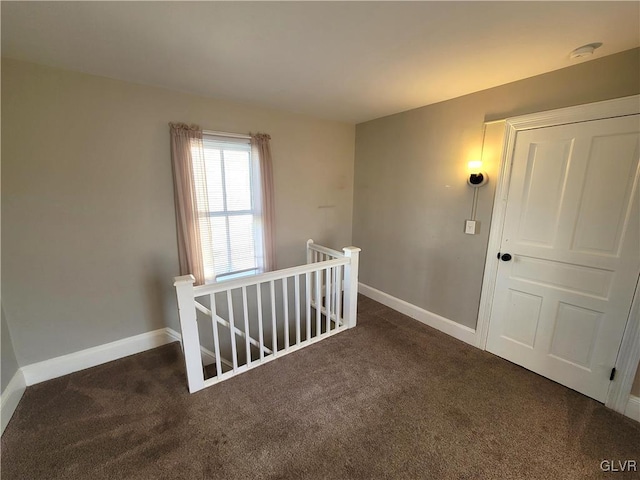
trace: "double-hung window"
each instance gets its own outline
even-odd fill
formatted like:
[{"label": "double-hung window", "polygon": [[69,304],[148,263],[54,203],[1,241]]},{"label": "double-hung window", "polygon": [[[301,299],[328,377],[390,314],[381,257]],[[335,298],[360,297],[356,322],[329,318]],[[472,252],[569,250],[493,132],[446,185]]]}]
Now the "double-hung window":
[{"label": "double-hung window", "polygon": [[203,149],[192,149],[193,170],[197,209],[205,277],[205,282],[210,282],[263,272],[263,243],[259,162],[252,155],[250,138],[203,134]]}]

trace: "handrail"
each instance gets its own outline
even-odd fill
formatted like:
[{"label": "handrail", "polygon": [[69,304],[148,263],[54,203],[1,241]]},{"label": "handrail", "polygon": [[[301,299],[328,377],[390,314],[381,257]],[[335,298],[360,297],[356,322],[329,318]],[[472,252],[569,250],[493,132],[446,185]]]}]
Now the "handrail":
[{"label": "handrail", "polygon": [[298,266],[274,271],[252,276],[205,285],[197,286],[193,287],[193,293],[194,297],[250,286],[303,274],[310,273],[320,270],[342,265],[346,265],[350,264],[350,259],[346,257],[342,258]]},{"label": "handrail", "polygon": [[307,244],[309,249],[322,253],[338,258],[343,258],[345,257],[344,253],[338,251],[327,247],[316,244],[312,242]]}]

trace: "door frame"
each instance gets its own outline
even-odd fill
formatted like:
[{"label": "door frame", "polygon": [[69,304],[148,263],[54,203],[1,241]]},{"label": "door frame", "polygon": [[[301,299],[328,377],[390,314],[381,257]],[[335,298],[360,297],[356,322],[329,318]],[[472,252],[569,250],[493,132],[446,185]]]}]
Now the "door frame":
[{"label": "door frame", "polygon": [[[490,318],[499,262],[496,255],[499,250],[502,239],[512,164],[517,132],[547,127],[631,115],[640,113],[640,94],[621,98],[513,117],[506,119],[505,132],[501,157],[497,179],[482,286],[478,318],[476,329],[476,347],[486,350]],[[640,277],[636,287],[632,305],[616,362],[616,378],[611,383],[607,397],[606,406],[624,414],[640,357]]]}]

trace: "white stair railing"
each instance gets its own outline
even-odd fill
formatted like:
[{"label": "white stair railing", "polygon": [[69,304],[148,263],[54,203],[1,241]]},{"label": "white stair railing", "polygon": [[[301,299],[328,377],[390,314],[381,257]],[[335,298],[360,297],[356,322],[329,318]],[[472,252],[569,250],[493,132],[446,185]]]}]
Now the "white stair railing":
[{"label": "white stair railing", "polygon": [[[356,325],[359,247],[347,247],[341,252],[317,245],[311,239],[307,243],[307,264],[254,276],[219,282],[210,285],[194,286],[195,278],[190,275],[175,277],[175,283],[189,391],[195,392],[328,337]],[[197,311],[202,313],[206,322],[200,325],[200,329],[211,329],[215,370],[206,372],[203,364],[201,351],[212,352],[201,344]],[[221,355],[222,333],[228,334],[229,344],[224,346],[230,355],[230,361]],[[201,298],[208,299],[209,308],[200,302]]]}]

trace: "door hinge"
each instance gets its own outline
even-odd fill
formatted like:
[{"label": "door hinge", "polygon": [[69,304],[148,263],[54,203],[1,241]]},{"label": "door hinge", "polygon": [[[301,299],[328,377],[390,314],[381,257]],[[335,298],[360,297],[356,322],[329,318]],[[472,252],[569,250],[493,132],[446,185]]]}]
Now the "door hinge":
[{"label": "door hinge", "polygon": [[610,376],[610,381],[613,381],[615,377],[616,372],[616,368],[614,368],[616,367],[612,368]]}]

